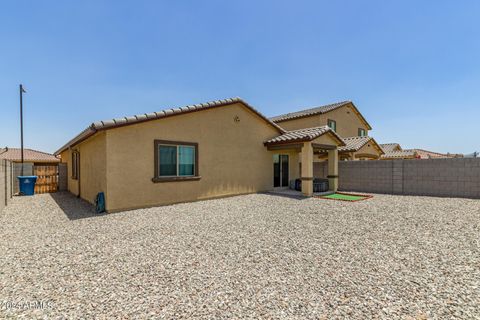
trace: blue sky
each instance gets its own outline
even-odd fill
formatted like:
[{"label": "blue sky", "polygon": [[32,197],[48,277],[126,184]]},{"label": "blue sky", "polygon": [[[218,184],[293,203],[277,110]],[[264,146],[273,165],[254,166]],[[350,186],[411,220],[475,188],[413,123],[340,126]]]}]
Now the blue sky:
[{"label": "blue sky", "polygon": [[0,7],[0,145],[19,146],[18,84],[23,83],[28,91],[24,98],[25,114],[25,146],[52,152],[94,121],[236,96],[242,97],[266,115],[270,116],[342,100],[352,100],[375,129],[370,133],[379,142],[399,142],[406,148],[418,147],[436,151],[469,153],[480,149],[480,1],[355,1],[2,1]]}]

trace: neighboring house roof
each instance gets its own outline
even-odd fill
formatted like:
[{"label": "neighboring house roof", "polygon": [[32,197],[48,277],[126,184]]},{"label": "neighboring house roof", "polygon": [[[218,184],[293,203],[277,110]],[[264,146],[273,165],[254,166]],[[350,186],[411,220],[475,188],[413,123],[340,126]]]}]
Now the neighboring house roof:
[{"label": "neighboring house roof", "polygon": [[434,152],[422,149],[414,149],[412,150],[416,151],[418,156],[422,159],[426,159],[445,158],[454,158],[463,157],[463,155],[455,154],[446,154]]},{"label": "neighboring house roof", "polygon": [[360,118],[366,125],[369,130],[372,129],[366,120],[361,114],[356,107],[351,101],[344,101],[321,106],[312,108],[290,113],[285,114],[269,118],[270,120],[276,123],[310,116],[320,114],[324,114],[326,113],[348,105],[351,106]]},{"label": "neighboring house roof", "polygon": [[372,137],[364,136],[354,136],[356,137],[351,137],[343,138],[343,142],[344,141],[346,145],[338,148],[339,152],[354,152],[359,150],[365,145],[370,142],[373,143],[380,152],[380,154],[384,154],[383,150],[380,146]]},{"label": "neighboring house roof", "polygon": [[380,144],[380,147],[386,152],[401,151],[402,149],[400,145],[401,144],[395,143],[387,143],[385,144]]},{"label": "neighboring house roof", "polygon": [[322,127],[307,128],[289,131],[269,140],[264,142],[265,145],[280,144],[294,142],[302,142],[311,141],[325,134],[331,134],[338,142],[341,146],[345,145],[341,137],[336,133],[328,126],[320,126]]},{"label": "neighboring house roof", "polygon": [[415,158],[417,155],[415,151],[416,150],[409,149],[407,150],[393,151],[389,152],[385,152],[385,154],[380,157],[383,158],[396,158],[400,159],[403,158]]},{"label": "neighboring house roof", "polygon": [[221,107],[231,105],[236,103],[240,103],[252,111],[261,118],[268,124],[272,126],[281,133],[285,133],[285,130],[270,120],[246,102],[238,97],[220,100],[219,100],[198,104],[163,110],[158,112],[148,113],[126,117],[113,119],[105,121],[94,122],[83,131],[54,153],[59,154],[68,148],[73,146],[81,142],[94,134],[98,131],[129,125],[168,117],[187,113],[205,110],[217,107]]},{"label": "neighboring house roof", "polygon": [[[31,149],[24,148],[24,161],[29,162],[58,162],[61,160],[54,155],[48,153]],[[12,161],[21,161],[21,148],[8,148],[0,149],[0,159],[4,159]]]},{"label": "neighboring house roof", "polygon": [[385,152],[384,158],[413,158],[413,157],[421,159],[449,158],[463,157],[463,155],[457,154],[446,154],[434,152],[422,149],[402,149],[398,143],[388,143],[386,144],[382,144],[380,145]]}]

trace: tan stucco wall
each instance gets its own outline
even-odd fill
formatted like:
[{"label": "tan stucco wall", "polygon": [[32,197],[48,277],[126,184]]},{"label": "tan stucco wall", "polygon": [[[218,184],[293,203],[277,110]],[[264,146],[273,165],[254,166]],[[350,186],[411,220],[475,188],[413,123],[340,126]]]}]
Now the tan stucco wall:
[{"label": "tan stucco wall", "polygon": [[312,115],[312,116],[284,121],[278,123],[279,126],[287,130],[293,130],[305,128],[310,128],[322,126],[327,124],[322,124],[322,119],[321,121],[320,115]]},{"label": "tan stucco wall", "polygon": [[347,137],[358,136],[358,129],[361,128],[365,129],[368,135],[368,128],[350,106],[345,106],[329,112],[325,114],[311,116],[287,121],[279,122],[278,125],[287,130],[290,130],[323,126],[328,124],[328,119],[335,120],[337,125],[337,133],[342,137]]},{"label": "tan stucco wall", "polygon": [[[106,138],[106,132],[99,132],[87,140],[73,147],[72,150],[66,150],[61,154],[62,162],[67,162],[68,180],[67,179],[68,190],[73,194],[78,195],[82,198],[94,204],[95,196],[100,192],[104,192],[107,199],[107,178]],[[75,150],[80,152],[80,179],[76,180],[72,178],[72,171],[71,152]]]},{"label": "tan stucco wall", "polygon": [[[189,201],[269,190],[273,188],[273,152],[267,150],[262,142],[280,134],[275,128],[240,104],[236,104],[217,108],[111,129],[106,132],[108,163],[107,179],[108,183],[108,192],[106,200],[107,210],[111,211]],[[198,143],[200,181],[167,182],[155,183],[151,181],[154,175],[154,139],[193,142]],[[240,118],[239,122],[233,121],[236,116]]]},{"label": "tan stucco wall", "polygon": [[72,179],[72,169],[71,154],[71,150],[67,149],[61,153],[61,162],[67,164],[67,187],[68,191],[75,195],[78,195],[78,180],[76,180]]},{"label": "tan stucco wall", "polygon": [[301,177],[300,170],[300,155],[297,151],[293,151],[288,153],[289,155],[289,180],[293,180]]}]

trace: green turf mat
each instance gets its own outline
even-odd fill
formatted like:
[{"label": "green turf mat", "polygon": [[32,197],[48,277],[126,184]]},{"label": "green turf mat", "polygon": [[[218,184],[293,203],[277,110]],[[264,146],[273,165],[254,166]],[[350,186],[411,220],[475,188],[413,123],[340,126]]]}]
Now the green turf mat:
[{"label": "green turf mat", "polygon": [[353,195],[349,195],[336,193],[331,195],[321,196],[324,198],[340,200],[353,201],[366,199],[369,198],[365,196]]}]

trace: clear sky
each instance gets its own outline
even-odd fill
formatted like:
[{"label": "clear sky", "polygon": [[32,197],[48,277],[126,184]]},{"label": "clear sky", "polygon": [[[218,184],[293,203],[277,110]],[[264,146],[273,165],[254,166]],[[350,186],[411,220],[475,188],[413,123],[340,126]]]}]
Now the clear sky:
[{"label": "clear sky", "polygon": [[27,91],[24,97],[25,121],[25,146],[51,152],[58,148],[94,121],[236,96],[240,96],[266,115],[270,116],[342,100],[352,100],[375,129],[370,133],[379,143],[398,142],[405,148],[423,148],[443,152],[470,153],[480,148],[480,1],[417,1],[398,0],[386,1],[132,1],[21,1],[0,1],[0,146],[19,146],[18,84],[23,82]]}]

